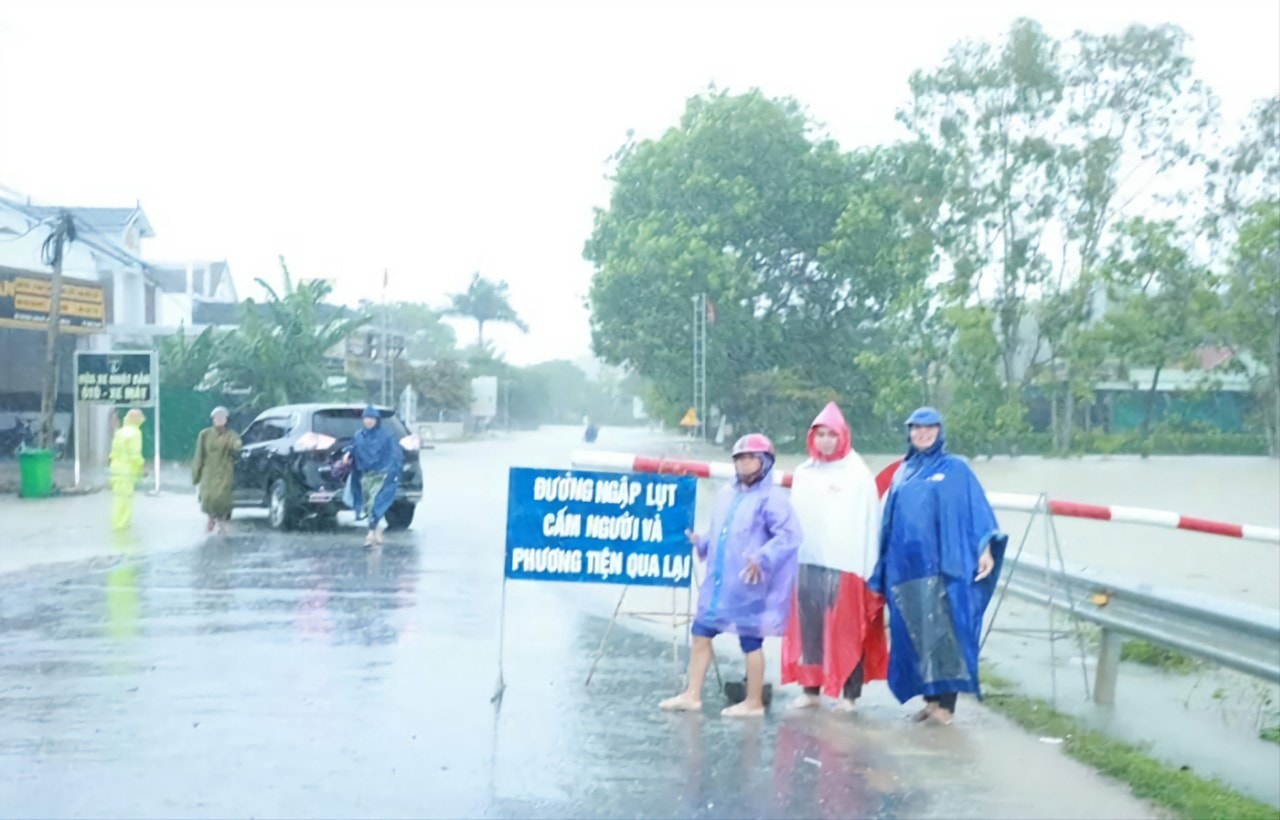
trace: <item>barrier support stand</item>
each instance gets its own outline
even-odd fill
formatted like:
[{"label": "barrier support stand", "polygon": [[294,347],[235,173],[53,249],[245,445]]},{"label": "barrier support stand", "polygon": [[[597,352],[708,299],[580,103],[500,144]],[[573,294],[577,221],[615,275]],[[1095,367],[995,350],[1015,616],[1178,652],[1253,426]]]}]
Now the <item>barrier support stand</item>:
[{"label": "barrier support stand", "polygon": [[498,675],[495,689],[490,702],[499,706],[506,688],[504,676],[505,620],[505,611],[507,592],[507,579],[504,571],[501,593],[498,654]]},{"label": "barrier support stand", "polygon": [[[1075,635],[1079,650],[1082,678],[1086,700],[1093,697],[1087,667],[1085,640],[1076,611],[1075,602],[1068,591],[1052,581],[1047,591],[1048,629],[1033,629],[1013,628],[997,630],[1009,634],[1020,635],[1047,636],[1050,651],[1051,703],[1056,705],[1057,684],[1056,641]],[[996,630],[995,624],[1011,582],[1038,518],[1043,518],[1045,569],[1050,571],[1047,576],[1053,578],[1052,566],[1056,559],[1059,571],[1066,572],[1060,541],[1050,508],[1048,494],[1040,493],[1034,506],[1015,553],[1011,558],[1006,554],[1003,577],[993,610],[980,644],[981,651],[991,633]],[[1059,597],[1066,601],[1071,627],[1068,631],[1059,631],[1055,625],[1055,611],[1060,605]]]},{"label": "barrier support stand", "polygon": [[689,589],[688,605],[684,613],[679,612],[678,595],[682,587],[672,587],[672,606],[669,612],[624,611],[623,607],[630,585],[623,587],[595,654],[584,685],[589,686],[599,663],[605,654],[608,641],[620,617],[626,616],[644,620],[652,620],[656,619],[660,622],[669,619],[672,625],[673,633],[672,643],[673,663],[679,667],[679,631],[681,626],[692,622],[692,585]]}]

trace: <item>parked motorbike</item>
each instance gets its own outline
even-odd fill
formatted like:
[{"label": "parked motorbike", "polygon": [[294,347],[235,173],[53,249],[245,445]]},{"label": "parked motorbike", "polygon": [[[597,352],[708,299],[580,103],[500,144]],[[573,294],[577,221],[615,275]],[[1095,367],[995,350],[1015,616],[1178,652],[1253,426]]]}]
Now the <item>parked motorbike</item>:
[{"label": "parked motorbike", "polygon": [[0,456],[9,457],[15,457],[23,450],[35,446],[35,433],[27,422],[20,418],[15,418],[14,423],[11,427],[5,430],[0,430]]}]

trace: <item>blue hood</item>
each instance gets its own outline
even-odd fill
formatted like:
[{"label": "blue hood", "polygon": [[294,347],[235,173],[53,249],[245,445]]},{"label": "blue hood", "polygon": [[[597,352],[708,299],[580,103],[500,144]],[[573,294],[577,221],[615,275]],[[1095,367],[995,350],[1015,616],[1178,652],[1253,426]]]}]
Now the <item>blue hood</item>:
[{"label": "blue hood", "polygon": [[[934,408],[928,406],[919,408],[912,413],[904,423],[908,446],[906,459],[922,456],[933,456],[946,451],[945,445],[946,441],[945,428],[941,414]],[[935,425],[939,426],[938,436],[934,444],[926,451],[917,451],[910,441],[910,427],[914,425],[928,426]]]},{"label": "blue hood", "polygon": [[368,405],[362,413],[362,418],[373,418],[379,420],[381,419],[381,413],[372,405]]}]

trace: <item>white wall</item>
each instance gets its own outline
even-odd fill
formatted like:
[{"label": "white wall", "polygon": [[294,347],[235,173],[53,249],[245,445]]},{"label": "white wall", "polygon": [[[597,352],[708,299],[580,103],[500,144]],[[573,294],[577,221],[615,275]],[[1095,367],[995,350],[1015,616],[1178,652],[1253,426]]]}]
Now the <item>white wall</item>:
[{"label": "white wall", "polygon": [[157,292],[157,313],[156,324],[163,327],[175,328],[182,323],[188,331],[192,326],[193,297],[185,293],[173,293]]}]

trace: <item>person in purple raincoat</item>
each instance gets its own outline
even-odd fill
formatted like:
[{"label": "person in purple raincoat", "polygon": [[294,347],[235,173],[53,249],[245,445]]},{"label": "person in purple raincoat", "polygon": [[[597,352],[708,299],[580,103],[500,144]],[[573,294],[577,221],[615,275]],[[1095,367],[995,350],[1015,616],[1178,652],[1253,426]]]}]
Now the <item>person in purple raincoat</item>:
[{"label": "person in purple raincoat", "polygon": [[692,627],[692,649],[686,691],[661,703],[661,708],[670,711],[695,711],[701,709],[701,692],[712,656],[712,638],[721,633],[735,634],[746,657],[747,699],[722,711],[731,718],[763,715],[764,666],[763,639],[784,635],[790,615],[802,531],[785,492],[768,479],[776,458],[772,443],[762,434],[748,434],[734,443],[733,454],[737,480],[718,494],[709,530],[703,534],[688,533],[699,559],[707,561],[707,571],[700,588],[696,617]]}]

